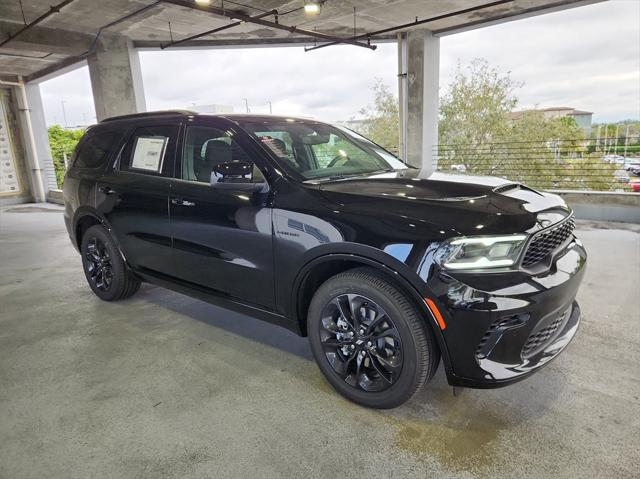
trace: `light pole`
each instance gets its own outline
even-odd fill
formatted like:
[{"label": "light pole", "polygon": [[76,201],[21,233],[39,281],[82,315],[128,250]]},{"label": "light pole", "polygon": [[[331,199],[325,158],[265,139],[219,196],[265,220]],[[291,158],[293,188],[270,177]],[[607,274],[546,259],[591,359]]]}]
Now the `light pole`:
[{"label": "light pole", "polygon": [[247,98],[243,98],[244,102],[245,102],[246,112],[247,113],[251,112],[250,111],[249,107],[248,100]]},{"label": "light pole", "polygon": [[269,113],[272,114],[273,114],[272,111],[272,103],[271,101],[267,101],[267,102],[269,106]]},{"label": "light pole", "polygon": [[629,125],[628,123],[626,127],[625,138],[624,155],[626,161],[628,144],[629,134]]},{"label": "light pole", "polygon": [[66,102],[63,100],[61,100],[61,104],[65,128],[69,127],[68,126],[67,119],[66,115],[65,106],[64,106]]}]

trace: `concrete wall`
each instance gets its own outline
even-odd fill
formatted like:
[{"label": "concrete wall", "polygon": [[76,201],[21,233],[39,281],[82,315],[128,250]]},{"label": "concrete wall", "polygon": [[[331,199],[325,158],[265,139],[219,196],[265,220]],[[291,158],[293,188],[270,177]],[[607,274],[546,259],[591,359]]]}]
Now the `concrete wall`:
[{"label": "concrete wall", "polygon": [[632,223],[640,223],[640,193],[593,192],[579,191],[558,190],[550,192],[561,195],[565,200],[574,210],[577,219],[581,219],[614,221]]},{"label": "concrete wall", "polygon": [[0,87],[0,99],[3,103],[6,117],[6,123],[7,131],[4,133],[9,142],[3,143],[3,148],[10,150],[13,158],[16,177],[19,190],[15,193],[8,192],[0,193],[0,205],[15,204],[33,201],[32,189],[29,172],[29,166],[25,147],[21,133],[20,124],[19,110],[15,95],[15,90],[10,87]]},{"label": "concrete wall", "polygon": [[[52,156],[50,150],[48,134],[44,116],[44,112],[38,84],[24,84],[24,94],[21,84],[16,83],[10,84],[2,83],[0,87],[0,95],[7,122],[6,127],[10,145],[3,144],[3,158],[7,157],[4,150],[11,150],[19,189],[15,193],[0,191],[0,204],[21,203],[27,201],[45,201],[47,190],[57,188]],[[11,166],[2,165],[2,175],[10,175]]]}]

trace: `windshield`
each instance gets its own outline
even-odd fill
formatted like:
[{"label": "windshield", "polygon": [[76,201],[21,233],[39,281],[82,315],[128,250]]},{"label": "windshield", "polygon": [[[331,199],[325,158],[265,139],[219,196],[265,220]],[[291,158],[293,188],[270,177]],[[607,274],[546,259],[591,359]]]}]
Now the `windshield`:
[{"label": "windshield", "polygon": [[239,122],[243,128],[252,134],[276,156],[281,162],[307,180],[338,178],[408,168],[398,158],[367,139],[349,130],[309,120],[275,119],[271,120],[246,120]]}]

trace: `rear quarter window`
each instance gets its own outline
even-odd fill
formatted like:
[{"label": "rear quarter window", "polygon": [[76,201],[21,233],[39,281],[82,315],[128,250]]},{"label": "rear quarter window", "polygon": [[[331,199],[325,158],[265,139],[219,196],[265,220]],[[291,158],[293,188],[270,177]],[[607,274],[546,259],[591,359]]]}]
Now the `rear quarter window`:
[{"label": "rear quarter window", "polygon": [[108,159],[113,149],[117,148],[123,135],[123,131],[109,130],[101,130],[97,131],[89,131],[79,144],[74,165],[75,167],[86,168],[96,168],[102,166]]}]

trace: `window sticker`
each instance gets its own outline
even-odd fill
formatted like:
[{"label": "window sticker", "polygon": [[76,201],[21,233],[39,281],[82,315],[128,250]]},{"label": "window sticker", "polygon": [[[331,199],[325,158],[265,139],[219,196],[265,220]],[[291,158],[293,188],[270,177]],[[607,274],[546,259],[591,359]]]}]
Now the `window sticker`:
[{"label": "window sticker", "polygon": [[131,164],[131,168],[160,173],[162,169],[162,165],[167,143],[170,138],[163,136],[143,136],[136,139],[133,157]]}]

